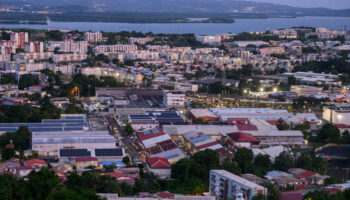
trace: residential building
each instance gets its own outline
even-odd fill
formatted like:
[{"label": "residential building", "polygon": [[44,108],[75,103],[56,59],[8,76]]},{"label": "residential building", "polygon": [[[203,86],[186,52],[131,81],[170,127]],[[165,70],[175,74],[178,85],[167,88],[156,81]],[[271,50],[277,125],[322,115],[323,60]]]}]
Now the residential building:
[{"label": "residential building", "polygon": [[185,94],[183,92],[179,91],[173,91],[165,90],[163,94],[164,101],[164,105],[169,108],[176,107],[174,108],[184,107],[185,105]]},{"label": "residential building", "polygon": [[131,44],[145,44],[154,40],[155,39],[151,37],[139,38],[131,37],[129,38],[128,39],[128,43]]},{"label": "residential building", "polygon": [[12,32],[10,35],[10,39],[11,41],[15,41],[16,43],[17,48],[24,49],[25,43],[28,43],[29,41],[29,39],[28,32]]},{"label": "residential building", "polygon": [[74,165],[77,171],[80,171],[88,167],[92,167],[96,168],[98,165],[98,159],[94,157],[79,157],[74,159]]},{"label": "residential building", "polygon": [[218,44],[221,43],[221,36],[219,35],[215,35],[211,36],[213,35],[208,36],[204,35],[198,35],[197,37],[196,35],[196,40],[205,44],[216,44],[214,43]]},{"label": "residential building", "polygon": [[210,180],[209,185],[210,195],[214,196],[218,199],[243,199],[252,200],[254,196],[259,195],[267,195],[267,189],[257,184],[231,173],[224,170],[210,170]]},{"label": "residential building", "polygon": [[100,32],[85,32],[84,35],[84,40],[89,42],[94,43],[101,42],[102,40],[102,33]]},{"label": "residential building", "polygon": [[34,42],[25,43],[25,46],[24,51],[28,53],[41,52],[45,51],[44,50],[44,44],[45,43],[36,41]]},{"label": "residential building", "polygon": [[171,166],[167,159],[159,157],[151,157],[153,158],[148,158],[146,161],[146,170],[150,173],[152,173],[159,177],[163,179],[166,179],[171,177]]}]

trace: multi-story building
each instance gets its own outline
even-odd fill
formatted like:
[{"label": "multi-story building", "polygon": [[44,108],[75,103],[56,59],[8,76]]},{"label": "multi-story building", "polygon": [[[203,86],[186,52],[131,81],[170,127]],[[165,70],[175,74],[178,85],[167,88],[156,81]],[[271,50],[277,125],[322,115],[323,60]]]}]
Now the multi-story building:
[{"label": "multi-story building", "polygon": [[164,99],[164,105],[168,107],[168,108],[177,107],[184,107],[185,101],[185,94],[183,92],[179,91],[164,91],[163,97]]},{"label": "multi-story building", "polygon": [[196,35],[196,40],[205,44],[211,44],[220,43],[221,41],[221,37],[220,35],[208,36],[202,35],[198,35],[197,37]]},{"label": "multi-story building", "polygon": [[88,32],[84,33],[84,40],[90,42],[94,43],[99,42],[103,41],[102,40],[102,33],[100,32]]},{"label": "multi-story building", "polygon": [[37,42],[30,42],[25,44],[25,49],[24,47],[25,52],[31,53],[38,52],[43,52],[44,50],[44,44],[43,42],[39,42],[35,41]]},{"label": "multi-story building", "polygon": [[284,54],[285,52],[285,48],[283,47],[265,47],[267,48],[263,48],[259,49],[260,54],[263,55],[279,54]]},{"label": "multi-story building", "polygon": [[292,85],[291,87],[291,91],[295,92],[300,96],[318,95],[322,94],[323,89],[321,88],[323,87],[318,87],[306,85]]},{"label": "multi-story building", "polygon": [[17,44],[16,41],[8,40],[1,40],[0,43],[0,54],[9,54],[16,53]]},{"label": "multi-story building", "polygon": [[53,56],[53,60],[55,63],[62,62],[76,62],[85,60],[87,58],[87,54],[56,54]]},{"label": "multi-story building", "polygon": [[298,37],[298,34],[296,30],[294,29],[284,29],[280,30],[274,30],[271,32],[275,35],[276,35],[280,38],[286,38],[290,39],[294,38],[294,39]]},{"label": "multi-story building", "polygon": [[324,106],[323,111],[323,119],[327,121],[331,122],[335,124],[341,124],[350,125],[350,104],[333,104],[335,105],[328,106]]},{"label": "multi-story building", "polygon": [[338,80],[338,75],[321,73],[307,72],[296,72],[294,73],[283,73],[282,75],[286,77],[293,76],[294,76],[299,83],[309,84],[326,85],[341,85],[341,81]]},{"label": "multi-story building", "polygon": [[119,52],[136,51],[138,47],[136,46],[138,45],[131,45],[121,44],[117,44],[115,45],[99,45],[94,48],[93,51],[97,54],[114,53]]},{"label": "multi-story building", "polygon": [[130,37],[132,38],[128,38],[128,43],[131,44],[136,44],[134,43],[141,44],[145,44],[154,40],[154,38],[150,37],[140,38]]},{"label": "multi-story building", "polygon": [[210,195],[217,197],[215,199],[227,199],[252,200],[254,196],[261,195],[267,195],[267,189],[257,184],[231,173],[224,170],[211,170],[210,173],[210,187],[209,185]]},{"label": "multi-story building", "polygon": [[87,41],[75,41],[77,42],[71,41],[50,41],[48,42],[46,47],[48,51],[53,51],[57,50],[58,52],[65,53],[86,53],[87,51]]},{"label": "multi-story building", "polygon": [[17,48],[19,48],[23,49],[25,44],[29,42],[28,32],[14,32],[10,34],[10,40],[15,41],[16,43]]}]

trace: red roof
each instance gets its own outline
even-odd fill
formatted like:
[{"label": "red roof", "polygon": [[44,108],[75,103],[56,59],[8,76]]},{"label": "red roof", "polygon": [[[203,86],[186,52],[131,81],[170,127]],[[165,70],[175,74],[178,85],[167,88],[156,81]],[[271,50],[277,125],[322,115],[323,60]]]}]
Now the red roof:
[{"label": "red roof", "polygon": [[14,144],[8,144],[4,147],[7,148],[12,148],[13,149],[14,148]]},{"label": "red roof", "polygon": [[306,171],[306,172],[296,175],[297,178],[302,179],[310,177],[316,174],[315,172],[310,171]]},{"label": "red roof", "polygon": [[255,137],[248,133],[240,132],[232,132],[234,133],[230,133],[226,135],[230,137],[230,138],[236,142],[245,142],[258,143],[259,141],[259,140],[255,138]]},{"label": "red roof", "polygon": [[99,160],[95,157],[79,157],[74,159],[76,160],[74,161],[79,162],[88,162],[93,161],[97,161]]},{"label": "red roof", "polygon": [[237,124],[237,128],[241,131],[256,131],[258,130],[257,126],[253,125],[249,125],[248,123],[248,125],[244,124]]},{"label": "red roof", "polygon": [[169,192],[165,191],[166,192],[160,192],[156,194],[157,197],[165,199],[171,199],[175,198],[175,195]]},{"label": "red roof", "polygon": [[40,167],[36,165],[32,165],[34,166],[22,166],[18,167],[18,170],[36,170],[40,169]]},{"label": "red roof", "polygon": [[142,197],[151,197],[154,195],[148,192],[141,192],[138,194]]},{"label": "red roof", "polygon": [[38,159],[30,159],[32,160],[28,160],[24,161],[24,163],[26,166],[41,165],[47,165],[47,164],[44,160]]},{"label": "red roof", "polygon": [[165,134],[161,129],[157,128],[143,132],[136,133],[137,136],[140,141],[142,141],[156,137],[160,136]]},{"label": "red roof", "polygon": [[330,195],[336,194],[339,190],[340,189],[334,188],[326,188],[323,190],[327,191]]},{"label": "red roof", "polygon": [[104,175],[106,175],[117,179],[122,177],[126,177],[126,175],[122,173],[115,172],[111,172],[106,174]]},{"label": "red roof", "polygon": [[350,128],[350,125],[342,124],[333,124],[338,128],[343,129]]},{"label": "red roof", "polygon": [[220,144],[216,141],[214,141],[212,142],[198,146],[197,149],[199,150],[207,148],[215,145]]},{"label": "red roof", "polygon": [[160,157],[152,157],[154,158],[149,158],[147,159],[147,163],[150,167],[151,168],[170,168],[170,164],[167,159]]},{"label": "red roof", "polygon": [[[277,120],[278,121],[274,120],[276,121],[265,121],[272,125],[279,125],[281,122]],[[282,124],[285,124],[284,120],[283,122],[282,120]]]},{"label": "red roof", "polygon": [[285,192],[281,192],[281,196],[280,200],[303,200],[303,194],[299,191],[283,191]]}]

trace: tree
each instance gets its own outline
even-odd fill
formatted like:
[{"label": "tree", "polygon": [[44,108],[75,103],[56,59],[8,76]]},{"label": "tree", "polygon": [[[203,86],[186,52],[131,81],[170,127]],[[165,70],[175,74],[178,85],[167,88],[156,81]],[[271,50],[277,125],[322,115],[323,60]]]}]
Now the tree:
[{"label": "tree", "polygon": [[14,149],[12,148],[4,148],[1,152],[1,156],[4,161],[5,159],[5,161],[10,159],[16,156],[16,153]]},{"label": "tree", "polygon": [[295,160],[291,153],[287,152],[288,151],[284,151],[278,155],[275,159],[275,163],[274,164],[275,168],[282,171],[286,171],[291,168],[294,167]]},{"label": "tree", "polygon": [[237,164],[238,163],[236,163],[233,161],[229,159],[227,159],[221,164],[221,168],[234,174],[239,175],[241,174],[241,170]]},{"label": "tree", "polygon": [[130,123],[127,123],[125,127],[124,128],[125,132],[129,135],[133,134],[134,131]]},{"label": "tree", "polygon": [[252,172],[253,167],[252,163],[253,159],[253,154],[252,150],[248,149],[244,147],[239,149],[238,149],[236,153],[235,154],[235,158],[234,158],[240,168],[241,168],[243,174],[244,173],[248,173]]},{"label": "tree", "polygon": [[17,84],[17,80],[14,78],[15,77],[9,74],[4,74],[3,76],[2,74],[1,81],[0,80],[1,84]]},{"label": "tree", "polygon": [[279,200],[281,196],[280,190],[273,184],[271,183],[262,183],[261,185],[266,188],[267,188],[268,192],[267,197],[268,200]]},{"label": "tree", "polygon": [[254,174],[258,175],[259,176],[263,176],[267,173],[266,172],[270,171],[272,167],[272,163],[269,155],[266,155],[258,154],[255,159],[254,162]]},{"label": "tree", "polygon": [[28,187],[32,194],[33,198],[34,199],[39,200],[43,200],[47,198],[52,190],[57,187],[60,181],[55,172],[54,171],[50,171],[46,168],[42,168],[38,171],[34,171],[36,170],[31,171],[27,177],[28,181],[28,183],[27,181]]},{"label": "tree", "polygon": [[28,88],[30,86],[34,85],[38,85],[40,82],[38,78],[33,76],[34,75],[29,74],[25,74],[24,76],[23,74],[19,81],[18,86],[19,89],[23,90],[24,88]]},{"label": "tree", "polygon": [[125,156],[124,158],[123,156],[122,162],[126,164],[127,165],[131,164],[130,163],[130,157],[129,156]]},{"label": "tree", "polygon": [[320,130],[317,136],[318,140],[324,142],[330,142],[335,139],[338,139],[340,136],[340,130],[335,126],[331,123],[328,123],[324,125],[323,126]]}]

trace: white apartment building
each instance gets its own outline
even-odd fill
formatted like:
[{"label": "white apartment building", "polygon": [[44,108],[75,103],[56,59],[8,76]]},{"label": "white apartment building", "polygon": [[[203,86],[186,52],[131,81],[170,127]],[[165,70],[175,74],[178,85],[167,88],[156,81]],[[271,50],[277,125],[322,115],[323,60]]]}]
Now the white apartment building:
[{"label": "white apartment building", "polygon": [[267,189],[255,183],[249,181],[241,177],[224,170],[211,170],[210,173],[210,187],[209,185],[210,195],[217,197],[215,199],[229,199],[236,200],[234,199],[245,200],[252,200],[254,196],[259,195],[267,195]]},{"label": "white apartment building", "polygon": [[152,51],[160,51],[170,49],[170,46],[166,45],[147,45],[146,48],[147,50]]},{"label": "white apartment building", "polygon": [[84,33],[84,40],[88,42],[96,43],[97,42],[101,42],[102,40],[102,33],[100,32],[88,32]]},{"label": "white apartment building", "polygon": [[15,54],[16,52],[16,47],[14,46],[10,47],[12,46],[7,47],[5,46],[0,46],[0,54],[4,55],[7,54]]},{"label": "white apartment building", "polygon": [[139,44],[147,44],[145,43],[150,42],[154,40],[154,38],[150,37],[140,38],[130,37],[132,38],[128,38],[128,43],[131,44],[136,44],[134,43]]},{"label": "white apartment building", "polygon": [[298,34],[296,30],[294,29],[284,29],[280,30],[273,30],[272,32],[273,34],[278,36],[280,38],[286,38],[291,39],[295,38],[294,39],[298,37]]},{"label": "white apartment building", "polygon": [[88,49],[87,45],[88,45],[87,41],[75,41],[77,42],[71,41],[51,41],[47,42],[47,50],[49,51],[53,51],[58,48],[58,52],[65,53],[77,53],[79,54],[86,53]]},{"label": "white apartment building", "polygon": [[87,58],[87,54],[56,54],[53,56],[53,60],[55,63],[62,62],[77,62],[85,60]]},{"label": "white apartment building", "polygon": [[93,50],[96,54],[113,53],[119,52],[136,51],[138,47],[136,46],[138,45],[129,45],[121,44],[117,44],[115,45],[100,45],[96,46]]},{"label": "white apartment building", "polygon": [[124,53],[124,58],[122,59],[129,60],[134,60],[138,59],[145,60],[154,60],[159,59],[159,53],[157,52],[153,52],[146,50],[140,50],[138,51],[131,51]]},{"label": "white apartment building", "polygon": [[165,90],[163,93],[163,99],[164,105],[168,107],[168,108],[177,107],[184,107],[185,103],[185,94],[183,92],[177,91],[169,91]]}]

